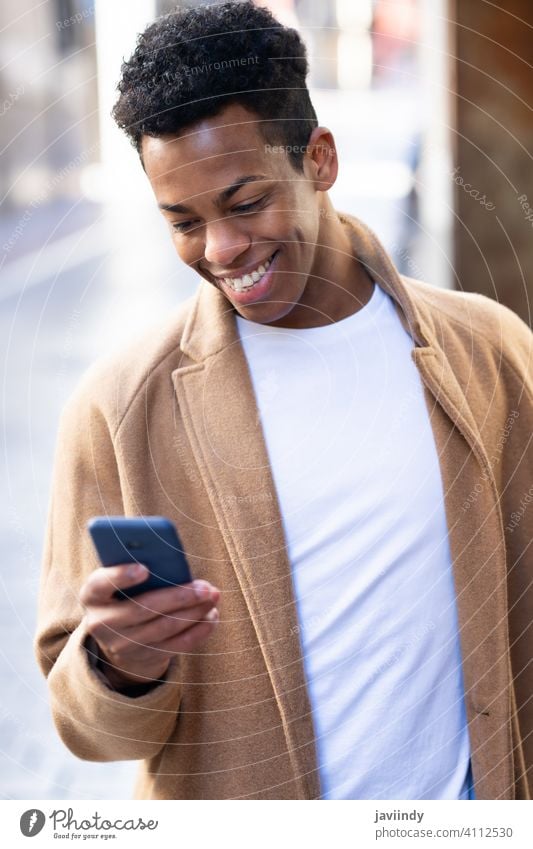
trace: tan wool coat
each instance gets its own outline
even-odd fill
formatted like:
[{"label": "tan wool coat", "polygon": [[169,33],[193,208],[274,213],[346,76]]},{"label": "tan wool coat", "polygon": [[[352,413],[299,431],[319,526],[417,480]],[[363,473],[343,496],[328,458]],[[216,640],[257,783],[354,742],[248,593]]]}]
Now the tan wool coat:
[{"label": "tan wool coat", "polygon": [[[35,650],[48,681],[53,717],[62,740],[79,758],[95,761],[142,759],[135,795],[141,799],[315,799],[321,796],[312,713],[306,685],[291,573],[280,514],[250,377],[231,305],[216,288],[202,280],[196,294],[180,306],[168,322],[118,355],[104,357],[88,370],[63,410],[59,430],[45,548]],[[354,253],[372,277],[393,299],[400,319],[413,341],[412,357],[421,377],[441,466],[457,603],[475,792],[478,799],[531,799],[533,795],[533,462],[533,334],[514,313],[484,296],[440,289],[399,275],[377,239],[360,220],[338,213],[351,234]],[[78,588],[98,563],[85,524],[90,517],[103,514],[165,515],[175,522],[194,577],[207,579],[221,589],[220,623],[200,649],[173,657],[166,679],[145,695],[131,697],[111,690],[92,664]]]}]

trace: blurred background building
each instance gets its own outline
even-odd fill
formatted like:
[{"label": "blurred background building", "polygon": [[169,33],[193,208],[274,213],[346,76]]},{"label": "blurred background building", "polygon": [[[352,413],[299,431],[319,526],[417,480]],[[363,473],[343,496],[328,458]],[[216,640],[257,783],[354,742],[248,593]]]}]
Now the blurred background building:
[{"label": "blurred background building", "polygon": [[[5,506],[0,515],[4,545],[0,629],[0,748],[3,760],[2,798],[129,798],[136,765],[79,762],[59,741],[49,715],[46,687],[34,662],[32,647],[41,553],[58,416],[63,403],[88,363],[162,318],[195,290],[198,280],[177,258],[135,153],[109,117],[122,58],[131,54],[137,33],[156,16],[176,7],[170,0],[3,0],[0,9],[0,332],[3,356],[3,398]],[[308,44],[311,65],[310,86],[320,122],[330,127],[338,143],[341,176],[331,193],[335,207],[361,217],[378,233],[403,273],[440,286],[481,292],[502,302],[530,322],[533,208],[531,156],[532,9],[527,0],[509,0],[504,8],[479,0],[272,0],[266,3],[283,22],[299,28]]]}]

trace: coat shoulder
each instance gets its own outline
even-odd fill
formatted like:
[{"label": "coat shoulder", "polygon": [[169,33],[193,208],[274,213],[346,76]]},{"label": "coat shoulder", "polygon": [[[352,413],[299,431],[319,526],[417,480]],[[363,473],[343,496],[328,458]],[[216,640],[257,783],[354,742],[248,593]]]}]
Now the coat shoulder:
[{"label": "coat shoulder", "polygon": [[465,342],[471,350],[477,346],[489,346],[498,356],[506,359],[511,367],[523,377],[533,380],[533,334],[530,328],[519,316],[506,306],[482,294],[440,288],[409,277],[401,277],[423,314],[426,320],[438,335],[447,330]]}]

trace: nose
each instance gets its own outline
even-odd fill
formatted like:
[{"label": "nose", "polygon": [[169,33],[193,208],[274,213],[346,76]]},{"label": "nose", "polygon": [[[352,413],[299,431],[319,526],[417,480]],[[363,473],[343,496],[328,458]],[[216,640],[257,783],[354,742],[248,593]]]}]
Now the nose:
[{"label": "nose", "polygon": [[213,222],[206,224],[204,257],[207,262],[216,266],[231,266],[239,256],[247,250],[251,243],[250,238],[231,222],[226,219]]}]

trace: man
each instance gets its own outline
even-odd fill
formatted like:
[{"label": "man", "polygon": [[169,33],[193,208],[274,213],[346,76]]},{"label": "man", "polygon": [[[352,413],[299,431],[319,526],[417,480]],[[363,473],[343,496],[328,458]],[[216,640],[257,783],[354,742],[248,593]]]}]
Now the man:
[{"label": "man", "polygon": [[[171,13],[146,29],[124,70],[114,116],[134,142],[181,259],[202,277],[199,288],[159,332],[89,370],[62,414],[48,528],[36,652],[49,683],[55,722],[65,744],[82,759],[97,760],[144,759],[135,793],[138,798],[526,799],[531,797],[533,753],[531,543],[533,508],[510,525],[531,484],[532,336],[525,324],[507,309],[481,296],[445,291],[399,276],[376,237],[361,222],[334,210],[327,194],[339,169],[333,134],[318,123],[306,89],[306,51],[296,31],[281,27],[266,10],[245,1]],[[112,591],[144,580],[143,568],[98,566],[85,526],[97,514],[166,515],[176,524],[195,580],[191,586],[158,590],[119,603]]]}]

